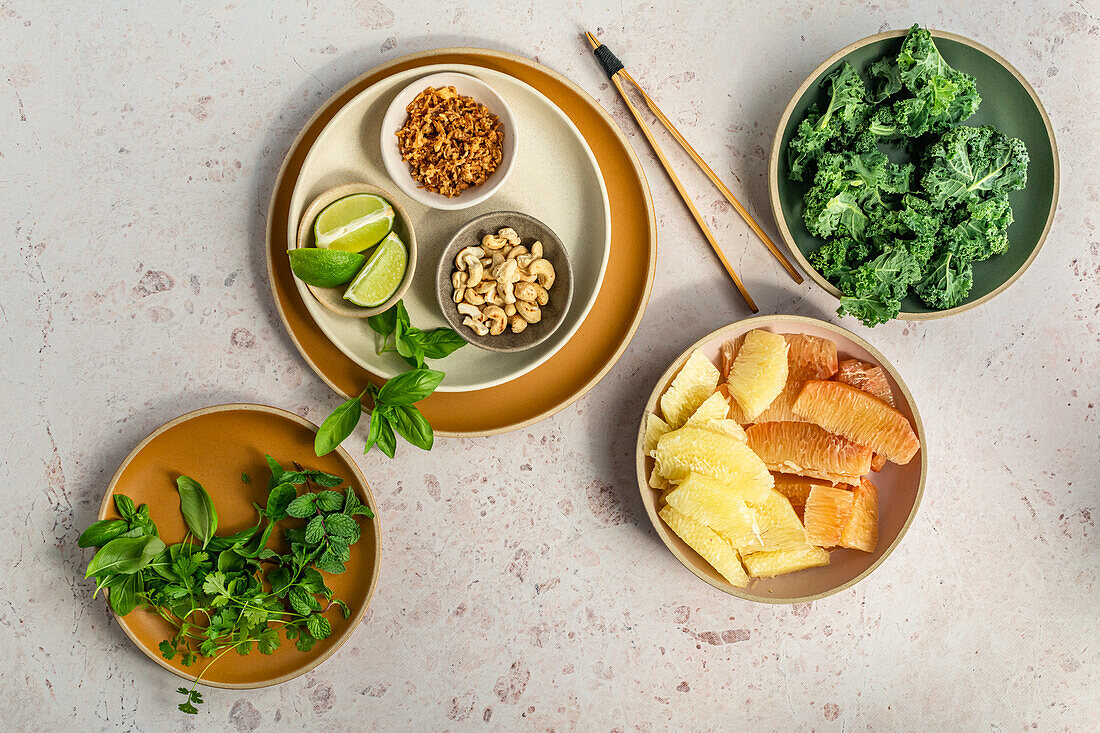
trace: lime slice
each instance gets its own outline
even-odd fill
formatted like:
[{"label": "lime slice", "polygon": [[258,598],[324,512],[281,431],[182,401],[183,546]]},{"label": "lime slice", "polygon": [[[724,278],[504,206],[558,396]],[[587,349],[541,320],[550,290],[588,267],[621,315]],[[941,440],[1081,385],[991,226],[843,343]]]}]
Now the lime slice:
[{"label": "lime slice", "polygon": [[363,266],[367,258],[359,253],[336,250],[309,248],[299,248],[288,251],[292,272],[301,280],[307,284],[322,287],[335,287],[349,282]]},{"label": "lime slice", "polygon": [[397,235],[391,232],[382,241],[344,294],[344,298],[354,304],[367,307],[373,307],[384,303],[397,289],[404,277],[407,265],[407,253],[405,245]]},{"label": "lime slice", "polygon": [[317,248],[360,252],[378,243],[391,231],[394,220],[394,209],[384,198],[371,194],[354,194],[335,201],[323,209],[314,222],[315,243]]}]

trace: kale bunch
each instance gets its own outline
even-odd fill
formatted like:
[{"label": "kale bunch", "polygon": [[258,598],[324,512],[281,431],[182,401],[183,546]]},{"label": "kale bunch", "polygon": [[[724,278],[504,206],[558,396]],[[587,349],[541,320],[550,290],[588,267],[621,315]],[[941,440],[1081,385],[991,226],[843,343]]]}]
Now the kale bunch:
[{"label": "kale bunch", "polygon": [[931,308],[944,309],[956,306],[968,296],[973,281],[972,264],[1004,252],[1008,246],[1008,228],[1013,219],[1007,193],[1026,186],[1028,154],[1024,144],[990,127],[962,126],[981,104],[974,78],[947,65],[928,31],[913,25],[896,57],[883,58],[870,66],[870,85],[847,62],[824,81],[831,101],[823,113],[813,107],[800,124],[788,148],[789,178],[812,183],[804,198],[803,218],[808,231],[825,242],[809,256],[810,263],[842,292],[839,315],[851,314],[870,327],[896,317],[910,288]]}]

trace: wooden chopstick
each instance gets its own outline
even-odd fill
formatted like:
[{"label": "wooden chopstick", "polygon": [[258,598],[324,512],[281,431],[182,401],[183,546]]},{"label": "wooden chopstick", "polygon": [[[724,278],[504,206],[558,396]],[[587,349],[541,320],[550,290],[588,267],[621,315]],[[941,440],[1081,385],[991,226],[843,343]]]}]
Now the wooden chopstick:
[{"label": "wooden chopstick", "polygon": [[640,94],[650,110],[662,124],[685,150],[761,240],[776,259],[787,271],[798,285],[804,280],[793,265],[777,247],[731,191],[676,128],[647,93],[624,68],[619,73],[631,83]]},{"label": "wooden chopstick", "polygon": [[[618,74],[622,71],[621,67],[617,72],[609,72],[609,78],[615,86],[665,170],[671,181],[686,205],[697,224],[748,306],[754,314],[759,310],[737,274],[718,245],[713,235],[674,171],[640,113],[629,99],[618,78]],[[586,31],[585,34],[594,50],[602,45],[592,34]]]}]

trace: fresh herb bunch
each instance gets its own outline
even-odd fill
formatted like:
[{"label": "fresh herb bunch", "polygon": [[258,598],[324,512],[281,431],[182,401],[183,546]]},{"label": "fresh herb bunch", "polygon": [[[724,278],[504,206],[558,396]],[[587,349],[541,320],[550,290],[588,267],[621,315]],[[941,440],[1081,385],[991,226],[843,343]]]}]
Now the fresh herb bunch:
[{"label": "fresh herb bunch", "polygon": [[368,318],[368,325],[383,338],[377,353],[397,352],[413,369],[388,380],[380,387],[371,384],[358,395],[341,404],[323,422],[315,438],[315,452],[319,457],[331,452],[353,432],[362,416],[362,398],[371,397],[373,405],[364,454],[376,445],[388,458],[393,458],[396,451],[396,435],[400,435],[411,444],[424,450],[430,450],[434,443],[434,433],[425,416],[413,405],[431,394],[445,377],[444,372],[427,368],[425,359],[442,359],[467,343],[450,328],[438,328],[426,331],[412,326],[403,302],[399,302],[382,314]]},{"label": "fresh herb bunch", "polygon": [[[115,495],[115,506],[121,518],[97,521],[80,535],[78,546],[99,548],[87,567],[86,576],[96,579],[96,592],[108,588],[110,606],[121,616],[141,607],[156,613],[177,630],[158,646],[163,656],[189,666],[200,658],[209,659],[190,688],[177,688],[185,699],[178,709],[194,715],[203,697],[195,688],[212,664],[232,650],[244,656],[254,648],[271,655],[282,643],[278,628],[303,652],[331,634],[331,625],[324,613],[335,606],[348,619],[350,610],[344,601],[334,598],[321,573],[341,574],[361,531],[356,516],[374,517],[349,486],[343,492],[332,490],[345,482],[340,477],[310,469],[287,470],[267,455],[271,475],[266,506],[254,505],[259,516],[256,525],[230,535],[217,536],[218,516],[210,495],[198,482],[184,475],[176,479],[181,508],[189,532],[182,542],[166,547],[145,503],[137,507],[127,495]],[[288,518],[304,520],[306,524],[282,530],[288,552],[280,554],[266,546],[276,524]],[[299,495],[298,486],[305,486],[306,492]]]},{"label": "fresh herb bunch", "polygon": [[[788,147],[788,175],[793,181],[812,180],[804,201],[803,219],[809,232],[826,241],[808,257],[812,265],[842,292],[839,315],[851,314],[870,326],[895,318],[910,287],[929,308],[953,308],[968,296],[973,280],[972,264],[1004,252],[1008,246],[1008,228],[1013,219],[1008,193],[1026,186],[1028,157],[1024,144],[989,127],[962,126],[981,104],[974,78],[947,65],[927,30],[911,27],[897,56],[880,59],[869,67],[873,92],[854,68],[846,63],[826,80],[831,102],[823,113],[811,108]],[[908,155],[910,162],[894,163],[887,152],[897,159]]]}]

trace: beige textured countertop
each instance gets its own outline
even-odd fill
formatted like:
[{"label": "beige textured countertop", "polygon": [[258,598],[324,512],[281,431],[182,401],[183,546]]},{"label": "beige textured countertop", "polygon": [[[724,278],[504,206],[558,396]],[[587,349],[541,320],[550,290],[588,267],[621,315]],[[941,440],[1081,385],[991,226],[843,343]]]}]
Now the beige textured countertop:
[{"label": "beige textured countertop", "polygon": [[[1040,3],[860,3],[621,3],[399,2],[174,4],[134,8],[2,0],[0,9],[0,328],[4,368],[0,414],[5,505],[0,564],[0,728],[83,730],[666,730],[1087,730],[1100,706],[1100,546],[1095,522],[1100,503],[1100,237],[1096,101],[1100,96],[1100,7],[1094,2]],[[262,401],[320,420],[339,402],[298,355],[280,324],[268,286],[262,247],[268,198],[282,157],[305,120],[330,94],[364,70],[399,55],[446,45],[483,45],[533,56],[583,86],[625,123],[625,112],[578,33],[597,29],[704,155],[773,233],[766,202],[765,159],[780,111],[795,88],[820,60],[855,39],[916,21],[969,36],[1005,55],[1036,86],[1057,131],[1062,163],[1061,205],[1048,243],[1025,277],[991,303],[949,320],[865,329],[847,318],[840,323],[869,338],[905,375],[927,425],[930,471],[923,505],[906,539],[881,568],[853,589],[812,604],[768,608],[712,591],[680,566],[652,532],[636,492],[632,452],[639,413],[656,378],[687,343],[748,314],[632,124],[623,124],[650,177],[660,230],[660,271],[642,328],[620,362],[586,398],[551,419],[500,439],[441,440],[429,455],[402,446],[398,461],[358,456],[379,500],[384,537],[381,581],[369,615],[346,648],[314,672],[276,688],[256,691],[206,690],[206,708],[194,719],[175,711],[177,680],[136,651],[80,578],[88,554],[75,546],[120,459],[150,430],[184,411],[226,401]],[[796,313],[833,319],[834,300],[810,284],[794,286],[683,154],[672,157],[764,313]]]}]

